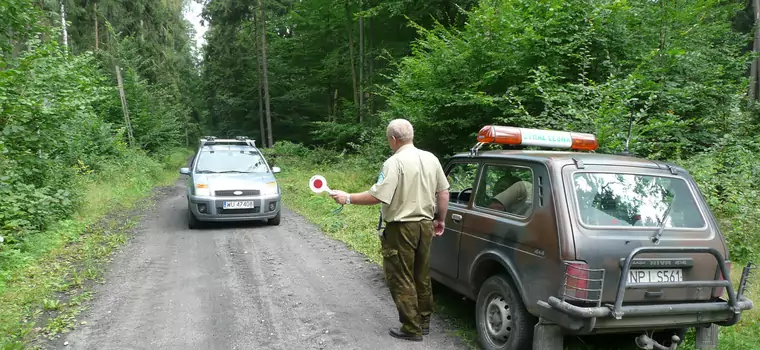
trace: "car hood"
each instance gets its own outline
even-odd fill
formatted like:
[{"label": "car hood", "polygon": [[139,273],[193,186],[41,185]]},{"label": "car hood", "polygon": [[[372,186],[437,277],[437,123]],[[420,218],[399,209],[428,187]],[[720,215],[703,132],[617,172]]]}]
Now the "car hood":
[{"label": "car hood", "polygon": [[194,183],[199,184],[204,183],[208,185],[210,190],[239,190],[260,189],[264,187],[266,183],[276,181],[272,173],[226,173],[224,174],[195,174],[194,179]]}]

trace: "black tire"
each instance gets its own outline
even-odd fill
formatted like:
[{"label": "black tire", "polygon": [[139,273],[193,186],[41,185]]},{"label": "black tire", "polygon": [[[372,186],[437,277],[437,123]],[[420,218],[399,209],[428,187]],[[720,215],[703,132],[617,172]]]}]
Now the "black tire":
[{"label": "black tire", "polygon": [[201,222],[196,218],[192,212],[188,208],[188,226],[191,230],[200,228],[201,224]]},{"label": "black tire", "polygon": [[476,326],[480,343],[485,350],[515,350],[530,349],[532,345],[533,332],[537,319],[528,312],[518,292],[507,275],[499,274],[491,277],[484,282],[479,291],[476,304]]},{"label": "black tire", "polygon": [[268,222],[266,222],[270,225],[276,226],[280,224],[281,216],[281,211],[277,213],[277,214],[274,218],[268,219]]}]

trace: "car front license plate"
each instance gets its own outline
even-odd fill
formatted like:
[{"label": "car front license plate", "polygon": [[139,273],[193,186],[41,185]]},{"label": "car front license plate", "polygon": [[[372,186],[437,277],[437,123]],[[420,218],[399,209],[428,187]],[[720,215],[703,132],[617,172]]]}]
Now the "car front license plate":
[{"label": "car front license plate", "polygon": [[629,270],[628,279],[628,284],[649,283],[655,283],[678,282],[683,281],[683,274],[681,269],[637,269],[633,270]]},{"label": "car front license plate", "polygon": [[227,201],[223,202],[223,209],[248,209],[256,207],[254,201]]}]

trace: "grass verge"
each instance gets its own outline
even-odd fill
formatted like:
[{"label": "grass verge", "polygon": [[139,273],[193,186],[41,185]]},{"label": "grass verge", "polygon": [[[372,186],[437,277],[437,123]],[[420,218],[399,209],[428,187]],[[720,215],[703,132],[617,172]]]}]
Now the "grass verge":
[{"label": "grass verge", "polygon": [[126,157],[105,166],[103,172],[80,177],[75,190],[82,191],[85,201],[72,218],[60,222],[48,230],[30,238],[20,250],[4,255],[0,263],[0,349],[18,349],[32,346],[41,336],[49,339],[76,326],[76,317],[83,309],[83,302],[90,298],[92,282],[98,282],[102,275],[104,263],[108,261],[113,251],[128,239],[128,233],[137,221],[136,211],[155,186],[170,185],[176,179],[177,169],[187,161],[192,151],[177,149],[157,160],[138,153],[131,153]]},{"label": "grass verge", "polygon": [[[343,241],[351,248],[365,255],[370,262],[381,264],[380,243],[375,230],[379,213],[378,206],[347,206],[338,215],[330,214],[338,205],[326,194],[315,194],[310,191],[308,184],[310,177],[316,174],[324,175],[330,188],[343,190],[349,192],[360,192],[366,190],[372,183],[378,170],[358,167],[352,161],[342,162],[329,167],[315,165],[308,158],[278,155],[276,163],[284,169],[277,176],[283,192],[283,201],[287,207],[302,215],[320,227],[327,236]],[[436,313],[444,317],[448,324],[447,329],[464,339],[472,348],[477,348],[474,313],[474,302],[467,300],[445,287],[434,284],[436,307]],[[760,313],[757,308],[744,313],[742,320],[736,326],[721,328],[719,349],[757,349],[760,342]],[[633,342],[634,336],[607,335],[587,337],[565,337],[565,349],[591,350],[622,349],[638,349]],[[692,329],[680,349],[694,349],[694,337]],[[743,265],[735,263],[732,267],[732,276],[735,280],[734,285],[738,285],[738,280]],[[750,286],[750,298],[758,294],[758,285]],[[757,305],[760,300],[754,300]]]}]

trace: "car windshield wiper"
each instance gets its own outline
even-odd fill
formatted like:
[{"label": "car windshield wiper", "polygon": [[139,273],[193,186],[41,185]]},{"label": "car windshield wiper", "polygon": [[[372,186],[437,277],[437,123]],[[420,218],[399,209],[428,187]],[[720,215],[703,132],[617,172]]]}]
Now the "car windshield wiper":
[{"label": "car windshield wiper", "polygon": [[659,242],[660,238],[662,235],[665,227],[665,223],[669,216],[672,208],[673,203],[675,202],[675,198],[673,198],[673,199],[669,204],[663,216],[660,220],[658,224],[658,229],[651,238],[652,242],[656,244]]}]

